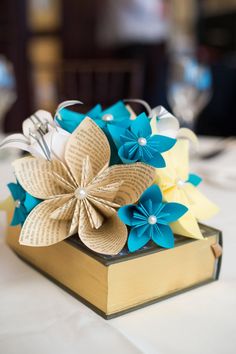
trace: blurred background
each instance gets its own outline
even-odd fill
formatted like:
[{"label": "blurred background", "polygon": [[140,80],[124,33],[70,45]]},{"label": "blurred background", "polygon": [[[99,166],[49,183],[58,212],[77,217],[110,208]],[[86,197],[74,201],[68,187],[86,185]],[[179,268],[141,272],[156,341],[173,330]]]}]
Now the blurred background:
[{"label": "blurred background", "polygon": [[98,102],[108,105],[122,98],[143,98],[152,106],[163,105],[177,115],[183,125],[193,127],[197,133],[208,135],[229,136],[236,135],[236,0],[69,0],[0,0],[0,115],[2,130],[6,132],[21,131],[21,122],[37,109],[41,108],[53,112],[59,102],[68,99],[78,99],[84,102],[83,111],[87,110]]}]

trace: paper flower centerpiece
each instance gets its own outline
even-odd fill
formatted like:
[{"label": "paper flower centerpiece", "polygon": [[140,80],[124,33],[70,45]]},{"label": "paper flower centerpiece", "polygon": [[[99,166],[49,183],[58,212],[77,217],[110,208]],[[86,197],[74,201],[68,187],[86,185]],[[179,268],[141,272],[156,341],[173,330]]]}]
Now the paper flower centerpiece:
[{"label": "paper flower centerpiece", "polygon": [[142,195],[137,205],[128,205],[120,208],[118,214],[121,220],[127,225],[131,227],[128,240],[128,247],[131,252],[133,252],[139,249],[145,245],[151,240],[155,242],[158,245],[165,248],[170,248],[174,247],[174,236],[169,224],[177,220],[185,214],[188,208],[178,203],[163,203],[161,191],[157,186],[153,185],[146,190]]},{"label": "paper flower centerpiece", "polygon": [[[32,246],[50,246],[76,234],[87,247],[96,252],[109,255],[118,254],[126,244],[128,237],[128,247],[131,252],[137,250],[151,240],[159,246],[169,248],[174,246],[174,233],[197,239],[203,238],[197,221],[209,217],[218,209],[196,189],[201,180],[197,175],[189,174],[188,163],[188,141],[176,139],[179,133],[179,124],[175,117],[160,106],[152,110],[145,104],[149,117],[144,113],[137,116],[120,101],[103,111],[99,104],[85,115],[68,110],[67,107],[82,102],[75,100],[62,102],[57,108],[54,119],[48,111],[38,111],[23,122],[23,134],[15,134],[8,137],[3,141],[0,147],[17,147],[28,152],[32,155],[15,161],[13,165],[17,183],[9,185],[16,207],[12,223],[22,225],[19,242],[23,245]],[[126,224],[130,227],[129,238]],[[120,162],[114,165],[115,160]]]},{"label": "paper flower centerpiece", "polygon": [[154,169],[147,165],[140,163],[129,165],[119,165],[108,167],[110,156],[110,147],[104,132],[89,118],[85,118],[68,140],[65,151],[65,164],[58,160],[47,161],[42,159],[27,157],[15,161],[13,165],[17,179],[23,188],[33,196],[44,200],[30,213],[23,226],[20,237],[20,244],[32,246],[47,246],[61,241],[73,234],[78,233],[81,240],[86,246],[97,252],[107,254],[117,254],[125,245],[127,238],[127,228],[120,220],[115,209],[126,204],[136,202],[144,190],[152,183],[154,176]]}]

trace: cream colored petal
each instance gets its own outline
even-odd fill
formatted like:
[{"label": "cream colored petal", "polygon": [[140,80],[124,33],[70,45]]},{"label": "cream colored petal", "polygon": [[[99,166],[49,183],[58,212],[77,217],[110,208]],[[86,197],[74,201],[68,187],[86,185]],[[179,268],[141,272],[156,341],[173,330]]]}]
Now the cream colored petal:
[{"label": "cream colored petal", "polygon": [[196,219],[193,214],[189,211],[184,215],[179,219],[179,220],[175,222],[170,224],[171,228],[174,233],[174,234],[196,239],[202,239],[204,238],[202,234]]},{"label": "cream colored petal", "polygon": [[57,243],[65,239],[69,236],[70,222],[61,220],[55,220],[50,218],[49,216],[55,209],[55,200],[47,200],[37,205],[31,212],[27,218],[22,228],[19,240],[20,244],[30,246],[36,247],[47,246]]},{"label": "cream colored petal", "polygon": [[165,167],[167,168],[160,169],[156,169],[154,182],[161,188],[162,192],[163,192],[175,186],[177,178],[177,177],[176,173],[174,169],[169,167]]},{"label": "cream colored petal", "polygon": [[108,169],[108,177],[111,183],[119,182],[123,182],[118,191],[114,200],[114,202],[120,205],[130,204],[135,202],[139,199],[141,195],[152,183],[154,179],[155,172],[154,168],[148,165],[141,163],[133,163],[135,164],[121,165],[117,165],[113,166]]},{"label": "cream colored petal", "polygon": [[56,195],[60,195],[68,192],[61,184],[57,183],[53,173],[60,175],[66,179],[65,172],[63,166],[60,161],[56,160],[51,161],[47,161],[43,159],[39,159],[30,157],[24,157],[26,158],[19,159],[13,162],[14,171],[17,179],[21,185],[26,191],[32,195],[37,198],[43,199],[47,199]]},{"label": "cream colored petal", "polygon": [[[126,226],[123,224],[116,214],[108,219],[107,219],[99,229],[92,229],[88,221],[86,222],[80,222],[79,229],[79,236],[82,242],[89,248],[94,251],[102,254],[113,255],[117,254],[121,251],[125,244],[127,240],[127,234],[128,234]],[[86,217],[84,215],[87,211],[82,206],[80,219],[86,220]]]},{"label": "cream colored petal", "polygon": [[50,217],[51,219],[60,220],[64,220],[71,221],[73,217],[77,201],[77,199],[72,196],[74,195],[69,195],[66,200],[65,198],[63,201],[63,204],[58,208],[51,213]]},{"label": "cream colored petal", "polygon": [[185,139],[178,139],[176,143],[173,147],[173,148],[163,154],[166,164],[166,166],[174,171],[176,177],[185,181],[188,179],[189,169],[189,141]]},{"label": "cream colored petal", "polygon": [[78,185],[82,184],[81,183],[81,178],[82,164],[85,157],[89,156],[93,171],[95,176],[110,159],[110,147],[107,138],[103,132],[91,119],[87,117],[82,122],[79,126],[73,133],[69,139],[66,147],[65,154],[65,159],[68,166],[70,170]]},{"label": "cream colored petal", "polygon": [[190,183],[186,183],[183,188],[184,191],[189,201],[191,211],[195,217],[199,220],[205,220],[210,218],[216,214],[219,210],[219,208],[213,203],[209,200],[194,186]]}]

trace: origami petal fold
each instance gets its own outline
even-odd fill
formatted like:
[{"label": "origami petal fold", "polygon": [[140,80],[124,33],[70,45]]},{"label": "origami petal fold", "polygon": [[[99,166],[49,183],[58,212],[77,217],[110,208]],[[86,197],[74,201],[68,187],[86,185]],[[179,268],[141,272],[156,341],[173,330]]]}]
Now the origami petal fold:
[{"label": "origami petal fold", "polygon": [[138,229],[132,228],[129,234],[128,243],[128,248],[130,252],[134,252],[138,250],[147,244],[150,240],[150,239],[149,235],[145,234],[147,235],[143,234],[140,238],[139,236]]},{"label": "origami petal fold", "polygon": [[66,180],[68,179],[68,175],[61,162],[57,160],[49,161],[42,159],[38,159],[30,157],[24,157],[26,158],[19,159],[13,162],[14,171],[17,179],[21,185],[28,193],[37,198],[44,199],[48,199],[56,195],[60,195],[66,193],[66,189],[59,184],[55,183],[55,177],[53,183],[49,180],[53,179],[54,173],[62,176]]},{"label": "origami petal fold", "polygon": [[145,113],[141,113],[132,123],[130,128],[131,132],[135,134],[136,136],[141,137],[143,136],[144,137],[150,136],[152,133],[151,129],[150,122]]},{"label": "origami petal fold", "polygon": [[85,223],[86,217],[86,212],[84,207],[82,207],[80,213],[80,219],[84,221],[79,223],[79,233],[81,241],[89,248],[95,250],[99,253],[104,254],[114,255],[120,252],[120,251],[124,246],[127,240],[127,229],[125,225],[121,222],[117,215],[109,218],[107,220],[100,228],[96,229],[92,228],[89,223]]},{"label": "origami petal fold", "polygon": [[47,200],[41,203],[32,210],[28,217],[23,225],[21,232],[19,241],[22,245],[38,247],[43,246],[48,246],[63,240],[69,236],[70,221],[58,220],[53,219],[48,216],[53,212],[60,202],[54,200]]},{"label": "origami petal fold", "polygon": [[65,152],[65,159],[68,166],[76,182],[80,185],[82,163],[88,154],[89,150],[89,155],[92,167],[93,167],[93,174],[95,175],[109,162],[110,158],[110,147],[107,139],[103,132],[90,118],[86,118],[73,133],[67,144]]},{"label": "origami petal fold", "polygon": [[100,104],[97,104],[95,107],[85,114],[80,113],[72,111],[66,108],[60,110],[60,114],[59,115],[56,119],[57,123],[65,130],[71,133],[75,130],[84,119],[86,116],[92,118],[90,119],[94,119],[101,113],[102,109]]},{"label": "origami petal fold", "polygon": [[189,174],[189,176],[187,182],[189,182],[190,183],[196,187],[197,186],[202,182],[202,178],[199,176],[195,174],[191,174],[193,173]]},{"label": "origami petal fold", "polygon": [[165,248],[173,248],[174,246],[174,237],[173,233],[171,229],[168,225],[160,225],[160,224],[156,227],[158,228],[158,232],[153,233],[153,237],[152,240],[158,245]]}]

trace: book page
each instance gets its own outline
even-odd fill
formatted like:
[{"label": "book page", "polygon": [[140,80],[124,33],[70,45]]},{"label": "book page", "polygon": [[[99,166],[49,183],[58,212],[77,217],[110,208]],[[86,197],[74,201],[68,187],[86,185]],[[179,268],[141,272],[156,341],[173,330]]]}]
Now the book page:
[{"label": "book page", "polygon": [[37,198],[43,199],[47,199],[51,197],[55,197],[57,195],[64,194],[66,191],[62,184],[55,182],[58,180],[52,177],[53,173],[60,175],[63,179],[67,180],[66,172],[61,163],[57,160],[47,161],[43,159],[38,159],[30,157],[24,157],[26,158],[19,159],[13,162],[14,171],[17,179],[21,185],[26,191],[32,195]]},{"label": "book page", "polygon": [[58,220],[51,219],[49,216],[55,209],[55,207],[59,206],[59,202],[56,199],[48,201],[44,201],[34,208],[30,215],[26,220],[21,231],[20,238],[19,240],[20,244],[25,245],[37,247],[42,246],[48,246],[59,242],[67,238],[69,234],[69,230],[71,222],[70,221]]},{"label": "book page", "polygon": [[65,159],[68,166],[71,172],[76,180],[78,185],[81,185],[81,175],[83,160],[89,155],[94,176],[103,168],[105,164],[109,163],[110,157],[110,147],[107,138],[103,132],[90,118],[86,118],[73,133],[68,142],[66,147],[65,154]]},{"label": "book page", "polygon": [[128,232],[126,227],[121,221],[116,214],[108,219],[106,221],[99,229],[93,229],[90,224],[88,219],[86,216],[86,210],[82,205],[80,213],[80,221],[84,221],[79,223],[79,236],[82,241],[86,246],[95,251],[102,254],[107,254],[111,255],[116,254],[122,249],[126,242]]}]

